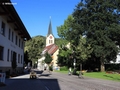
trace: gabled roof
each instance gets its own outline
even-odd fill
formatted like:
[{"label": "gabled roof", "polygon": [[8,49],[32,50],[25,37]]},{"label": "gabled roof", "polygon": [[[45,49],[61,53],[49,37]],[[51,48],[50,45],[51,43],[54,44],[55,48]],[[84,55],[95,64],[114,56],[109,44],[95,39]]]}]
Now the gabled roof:
[{"label": "gabled roof", "polygon": [[57,51],[58,47],[57,45],[53,44],[52,45],[46,46],[43,51],[46,52],[47,52],[52,55],[53,54]]}]

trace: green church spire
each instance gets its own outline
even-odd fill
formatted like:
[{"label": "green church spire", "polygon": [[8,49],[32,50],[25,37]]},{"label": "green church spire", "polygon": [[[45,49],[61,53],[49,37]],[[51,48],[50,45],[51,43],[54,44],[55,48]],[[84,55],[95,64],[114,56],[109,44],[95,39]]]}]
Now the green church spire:
[{"label": "green church spire", "polygon": [[48,31],[47,37],[48,36],[51,34],[53,35],[52,30],[51,18],[50,16],[50,21]]}]

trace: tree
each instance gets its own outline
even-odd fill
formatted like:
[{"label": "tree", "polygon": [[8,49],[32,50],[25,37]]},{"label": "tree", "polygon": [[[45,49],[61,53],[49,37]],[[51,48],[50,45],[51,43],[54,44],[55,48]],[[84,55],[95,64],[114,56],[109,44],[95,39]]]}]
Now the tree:
[{"label": "tree", "polygon": [[72,50],[71,49],[66,47],[67,46],[63,46],[59,47],[58,61],[59,62],[57,62],[59,66],[63,66],[72,67],[73,61],[72,54]]},{"label": "tree", "polygon": [[48,54],[48,51],[45,55],[45,60],[44,60],[46,64],[50,65],[50,64],[52,60],[52,58],[50,54]]},{"label": "tree", "polygon": [[92,49],[90,44],[87,44],[86,39],[87,38],[80,35],[80,39],[78,44],[77,47],[74,48],[76,48],[74,52],[75,52],[75,58],[77,59],[77,63],[80,64],[80,72],[82,69],[82,63],[86,61],[87,60],[89,60],[87,59],[91,57],[91,52],[92,54],[93,49]]},{"label": "tree", "polygon": [[24,53],[24,61],[26,65],[28,64],[29,60],[28,52],[26,50]]},{"label": "tree", "polygon": [[62,48],[60,49],[59,54],[58,60],[59,62],[60,63],[64,65],[70,66],[70,62],[71,63],[73,64],[73,60],[74,58],[78,59],[77,62],[80,63],[82,63],[85,59],[86,61],[89,56],[90,56],[89,54],[93,51],[88,50],[88,47],[90,50],[90,45],[88,44],[87,46],[86,40],[87,39],[78,33],[79,29],[78,28],[73,30],[73,27],[72,26],[76,25],[72,22],[74,22],[74,19],[72,15],[67,16],[69,17],[64,21],[64,24],[58,27],[57,26],[58,34],[59,36],[64,39],[70,42],[70,49]]},{"label": "tree", "polygon": [[[64,21],[64,24],[57,28],[58,30],[58,35],[62,38],[66,39],[67,40],[73,45],[75,46],[75,47],[70,47],[73,49],[73,52],[77,46],[78,46],[80,37],[79,36],[81,35],[86,37],[87,44],[90,44],[93,50],[93,51],[91,54],[92,57],[90,58],[94,57],[95,60],[99,60],[101,63],[101,71],[103,71],[105,70],[104,65],[105,62],[115,61],[118,52],[118,48],[117,45],[120,46],[120,37],[119,39],[120,31],[120,1],[118,0],[81,0],[80,4],[79,2],[78,4],[74,10],[73,14],[70,16],[68,16],[67,20]],[[70,18],[71,17],[73,18]]]},{"label": "tree", "polygon": [[28,41],[25,42],[25,53],[27,50],[28,54],[27,52],[28,56],[28,60],[32,61],[32,64],[33,66],[38,59],[39,57],[40,59],[40,55],[45,45],[45,37],[41,36],[34,36],[36,37],[32,37],[32,39]]},{"label": "tree", "polygon": [[69,43],[74,42],[72,41],[73,39],[72,40],[73,36],[72,38],[73,34],[71,32],[72,28],[71,30],[71,23],[73,22],[73,18],[72,15],[67,16],[69,17],[64,21],[64,24],[58,27],[57,28],[58,36],[63,40],[65,41],[62,41],[62,44],[59,48],[58,63],[58,64],[62,66],[66,66],[71,67],[73,63],[73,59],[72,55],[73,51],[72,48],[68,48],[65,46]]},{"label": "tree", "polygon": [[77,31],[77,36],[81,34],[82,35],[86,36],[87,42],[88,43],[90,44],[93,49],[93,51],[92,55],[94,55],[99,61],[100,59],[101,65],[101,71],[104,71],[104,63],[106,62],[115,61],[117,53],[118,53],[118,49],[117,45],[120,45],[120,37],[119,39],[120,31],[120,18],[119,13],[120,15],[119,7],[120,3],[119,0],[82,0],[76,7],[76,8],[73,13],[73,17],[74,19],[72,27],[72,31],[71,32],[75,35]]},{"label": "tree", "polygon": [[58,27],[57,28],[58,36],[65,40],[67,40],[69,43],[71,41],[73,37],[72,37],[73,35],[74,34],[70,33],[72,29],[71,28],[71,24],[73,21],[73,19],[72,15],[67,16],[69,17],[64,21],[64,24]]}]

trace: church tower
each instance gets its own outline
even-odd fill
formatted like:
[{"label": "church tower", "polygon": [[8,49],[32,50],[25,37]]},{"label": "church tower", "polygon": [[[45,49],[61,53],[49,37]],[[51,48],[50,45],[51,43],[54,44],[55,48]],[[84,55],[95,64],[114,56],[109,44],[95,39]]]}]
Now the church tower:
[{"label": "church tower", "polygon": [[50,21],[48,29],[48,33],[46,37],[46,46],[48,46],[54,44],[54,39],[55,39],[53,34],[52,31],[51,18]]}]

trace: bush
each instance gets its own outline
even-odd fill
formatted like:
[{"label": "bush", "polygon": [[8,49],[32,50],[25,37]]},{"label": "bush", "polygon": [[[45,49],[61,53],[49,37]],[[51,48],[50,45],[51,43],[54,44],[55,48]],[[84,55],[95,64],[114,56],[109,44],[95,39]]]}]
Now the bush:
[{"label": "bush", "polygon": [[73,75],[77,75],[77,69],[75,68],[72,73]]},{"label": "bush", "polygon": [[53,67],[51,66],[49,66],[49,70],[52,71],[53,71]]},{"label": "bush", "polygon": [[61,67],[60,66],[60,71],[68,71],[68,68],[65,66]]}]

